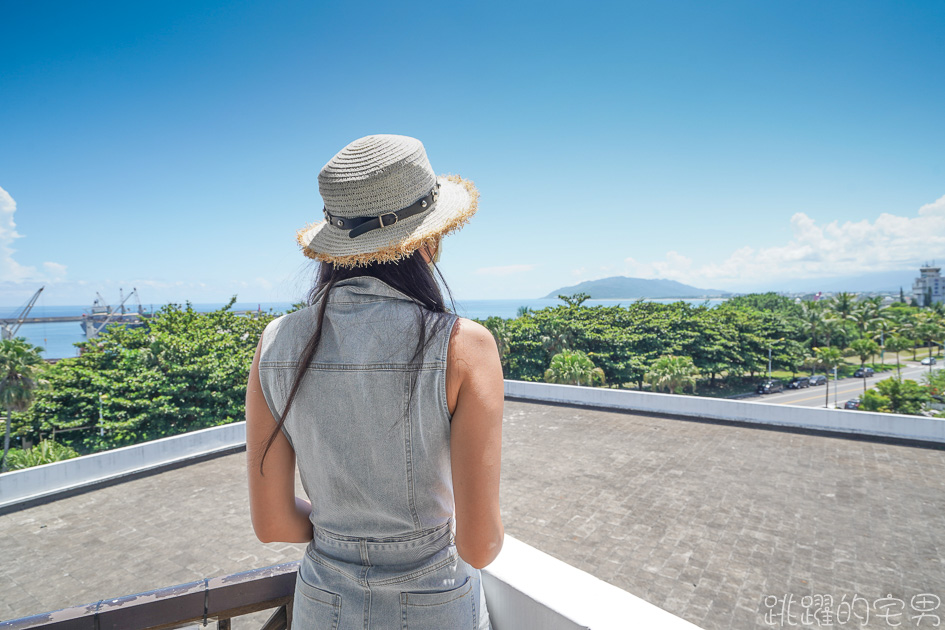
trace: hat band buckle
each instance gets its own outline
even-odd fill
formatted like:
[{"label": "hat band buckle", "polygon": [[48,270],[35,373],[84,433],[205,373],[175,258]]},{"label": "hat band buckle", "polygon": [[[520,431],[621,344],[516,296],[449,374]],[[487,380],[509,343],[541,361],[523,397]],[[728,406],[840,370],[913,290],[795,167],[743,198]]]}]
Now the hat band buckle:
[{"label": "hat band buckle", "polygon": [[377,229],[389,227],[395,224],[399,221],[430,210],[438,199],[440,184],[436,183],[429,193],[409,206],[400,210],[388,212],[378,216],[362,217],[339,217],[328,212],[327,207],[323,209],[324,216],[330,225],[339,229],[348,231],[348,238],[355,238],[363,234]]}]

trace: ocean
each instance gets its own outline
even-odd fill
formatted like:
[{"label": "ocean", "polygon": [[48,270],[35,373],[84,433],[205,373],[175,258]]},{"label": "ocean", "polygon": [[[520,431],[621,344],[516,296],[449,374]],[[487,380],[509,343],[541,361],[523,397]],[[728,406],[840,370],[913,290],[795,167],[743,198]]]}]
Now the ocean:
[{"label": "ocean", "polygon": [[[30,343],[42,347],[44,358],[64,358],[76,356],[78,351],[74,344],[86,340],[79,321],[70,322],[23,324],[16,335],[26,338]],[[494,316],[505,318],[514,318],[521,307],[537,310],[562,304],[557,298],[537,299],[455,300],[456,314],[471,319],[484,319]],[[78,316],[88,312],[88,306],[48,306],[38,305],[30,312],[30,317]],[[266,312],[283,312],[291,306],[291,302],[254,303],[238,302],[232,308],[239,311],[258,310]],[[706,303],[714,307],[725,299],[659,299],[650,301],[665,303],[682,301],[694,304]],[[631,304],[635,299],[619,300],[588,300],[584,304],[589,306],[600,305],[610,306]],[[192,304],[196,311],[207,312],[221,308],[223,303],[210,304]],[[11,318],[16,316],[18,307],[0,307],[0,318]],[[147,310],[158,309],[162,305],[153,305]]]}]

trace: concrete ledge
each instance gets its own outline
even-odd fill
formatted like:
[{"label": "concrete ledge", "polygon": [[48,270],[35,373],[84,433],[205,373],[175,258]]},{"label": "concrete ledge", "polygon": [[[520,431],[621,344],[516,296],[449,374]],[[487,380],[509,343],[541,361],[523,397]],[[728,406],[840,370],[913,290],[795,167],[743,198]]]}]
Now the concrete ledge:
[{"label": "concrete ledge", "polygon": [[705,419],[789,427],[945,444],[945,420],[927,417],[782,405],[767,403],[700,397],[506,380],[505,397],[542,402],[549,402]]},{"label": "concrete ledge", "polygon": [[228,424],[49,464],[0,474],[0,514],[14,506],[30,503],[145,472],[236,450],[245,446],[245,421]]},{"label": "concrete ledge", "polygon": [[501,553],[492,564],[482,571],[483,585],[494,630],[624,630],[628,628],[658,628],[662,630],[698,630],[697,626],[641,599],[511,537],[506,535]]},{"label": "concrete ledge", "polygon": [[[630,628],[669,630],[698,630],[698,627],[627,592],[550,556],[507,535],[502,552],[492,564],[481,572],[493,630],[623,630]],[[132,619],[135,606],[155,613],[154,601],[169,601],[167,620],[187,618],[187,603],[193,603],[195,591],[202,606],[207,601],[212,609],[218,595],[226,598],[219,586],[228,584],[241,586],[243,604],[248,598],[257,604],[267,592],[269,601],[293,596],[298,561],[227,576],[217,576],[161,589],[73,607],[0,623],[0,628],[98,627],[100,617],[89,612],[100,609],[114,622],[122,609],[126,612],[122,618]],[[198,624],[181,627],[202,628]],[[216,610],[228,605],[220,602]],[[208,581],[209,591],[204,593]]]},{"label": "concrete ledge", "polygon": [[[712,420],[785,427],[924,442],[945,445],[945,420],[923,417],[770,404],[744,401],[515,381],[506,380],[505,395],[510,398]],[[245,422],[238,422],[55,463],[0,474],[0,513],[87,488],[237,450],[245,446]]]}]

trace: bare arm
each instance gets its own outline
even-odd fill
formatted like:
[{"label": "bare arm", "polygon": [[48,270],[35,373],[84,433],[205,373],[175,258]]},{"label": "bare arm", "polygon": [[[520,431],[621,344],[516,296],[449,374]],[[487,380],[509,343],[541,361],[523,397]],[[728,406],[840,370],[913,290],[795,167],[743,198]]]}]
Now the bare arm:
[{"label": "bare arm", "polygon": [[501,462],[501,436],[504,395],[501,364],[494,339],[487,329],[470,320],[460,319],[454,328],[450,342],[447,373],[447,399],[452,413],[450,450],[456,511],[456,545],[460,556],[473,567],[481,568],[493,561],[501,549],[504,533],[499,507],[499,485]]},{"label": "bare arm", "polygon": [[250,506],[253,527],[258,539],[263,542],[309,542],[313,537],[312,527],[309,517],[311,506],[309,502],[295,496],[295,453],[281,429],[266,456],[261,474],[260,461],[267,442],[277,425],[262,392],[258,369],[261,344],[261,339],[250,370],[246,399],[246,423],[247,459]]}]

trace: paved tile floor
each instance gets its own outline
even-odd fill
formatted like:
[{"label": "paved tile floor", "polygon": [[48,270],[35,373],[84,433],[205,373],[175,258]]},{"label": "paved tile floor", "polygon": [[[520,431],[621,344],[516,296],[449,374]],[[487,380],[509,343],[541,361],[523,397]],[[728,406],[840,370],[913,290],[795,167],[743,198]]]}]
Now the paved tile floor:
[{"label": "paved tile floor", "polygon": [[[775,627],[819,627],[825,623],[824,595],[832,597],[833,627],[934,627],[933,617],[916,618],[945,595],[945,450],[558,406],[506,402],[501,506],[509,534],[708,629]],[[300,558],[302,546],[258,543],[250,527],[244,477],[245,456],[239,453],[0,516],[0,620]],[[945,601],[933,612],[945,623]],[[847,622],[844,606],[857,597]]]}]

